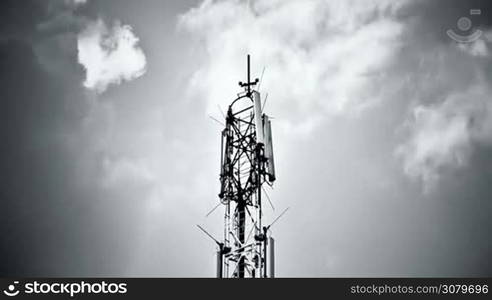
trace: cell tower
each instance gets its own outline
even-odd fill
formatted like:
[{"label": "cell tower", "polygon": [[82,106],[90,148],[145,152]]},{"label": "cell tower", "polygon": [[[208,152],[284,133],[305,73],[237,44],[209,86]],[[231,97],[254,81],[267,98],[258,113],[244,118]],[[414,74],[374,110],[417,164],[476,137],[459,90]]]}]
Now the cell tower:
[{"label": "cell tower", "polygon": [[222,132],[221,146],[220,191],[219,196],[221,204],[225,205],[224,224],[224,234],[223,241],[219,242],[199,226],[205,233],[215,240],[219,247],[217,254],[217,277],[232,277],[241,278],[248,277],[259,278],[274,277],[274,239],[268,236],[270,226],[279,219],[284,212],[268,226],[264,226],[262,222],[263,211],[262,192],[264,184],[272,185],[275,180],[275,171],[272,141],[271,121],[267,115],[262,113],[262,107],[260,93],[253,88],[258,84],[259,80],[250,81],[250,56],[247,55],[247,83],[239,82],[239,86],[245,89],[229,105],[225,119],[225,127]]}]

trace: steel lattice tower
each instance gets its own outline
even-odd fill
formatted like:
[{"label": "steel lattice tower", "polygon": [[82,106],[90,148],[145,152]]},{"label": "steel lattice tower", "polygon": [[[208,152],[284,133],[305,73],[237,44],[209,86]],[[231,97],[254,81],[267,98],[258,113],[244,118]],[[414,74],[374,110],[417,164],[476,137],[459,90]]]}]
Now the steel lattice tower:
[{"label": "steel lattice tower", "polygon": [[[267,256],[269,256],[269,276],[273,278],[273,238],[267,238],[269,226],[262,226],[262,185],[267,184],[271,185],[275,179],[271,129],[271,123],[267,115],[262,114],[260,93],[253,88],[259,83],[258,78],[250,82],[250,58],[248,54],[247,63],[247,83],[238,82],[244,90],[229,106],[226,114],[225,127],[222,132],[221,149],[221,166],[220,177],[221,187],[219,195],[221,203],[225,206],[224,225],[224,237],[223,242],[218,242],[219,248],[217,255],[217,277],[267,277]],[[270,255],[266,252],[269,247]]]}]

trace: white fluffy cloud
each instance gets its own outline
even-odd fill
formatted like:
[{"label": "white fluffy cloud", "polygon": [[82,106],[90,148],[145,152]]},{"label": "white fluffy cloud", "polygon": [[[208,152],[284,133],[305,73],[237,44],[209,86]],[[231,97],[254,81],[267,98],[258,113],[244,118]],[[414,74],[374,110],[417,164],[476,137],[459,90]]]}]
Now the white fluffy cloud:
[{"label": "white fluffy cloud", "polygon": [[450,169],[456,169],[467,164],[476,143],[490,144],[492,140],[492,103],[490,103],[490,96],[491,90],[482,82],[462,92],[449,95],[443,102],[431,105],[418,105],[414,108],[412,117],[406,125],[410,132],[410,136],[408,140],[397,148],[396,152],[403,160],[405,172],[411,176],[422,180],[426,189],[432,188],[436,183],[442,173]]},{"label": "white fluffy cloud", "polygon": [[138,45],[139,40],[133,33],[131,26],[127,25],[123,25],[116,21],[110,29],[102,20],[98,20],[89,23],[83,31],[78,36],[77,46],[78,50],[78,61],[86,69],[86,78],[84,82],[85,87],[95,90],[100,93],[105,91],[109,84],[120,84],[123,80],[130,81],[143,75],[146,70],[146,58],[142,50]]},{"label": "white fluffy cloud", "polygon": [[204,1],[200,6],[189,11],[180,17],[180,25],[203,42],[208,58],[195,74],[191,82],[191,90],[198,95],[203,95],[208,101],[210,110],[216,110],[217,103],[224,107],[238,91],[237,81],[245,79],[245,68],[246,54],[251,53],[254,76],[260,77],[262,67],[266,65],[266,72],[261,88],[269,93],[269,107],[273,107],[278,121],[292,128],[311,128],[326,115],[359,110],[378,101],[379,83],[386,75],[384,70],[399,48],[398,40],[402,32],[402,26],[393,15],[403,5],[405,1],[284,1],[258,0],[254,1]]},{"label": "white fluffy cloud", "polygon": [[102,162],[104,176],[102,181],[104,186],[109,187],[122,186],[151,184],[156,180],[145,161],[125,158],[113,159],[105,158]]},{"label": "white fluffy cloud", "polygon": [[411,94],[415,99],[410,102],[410,112],[407,121],[403,126],[407,133],[406,140],[397,147],[395,153],[401,159],[405,173],[411,177],[421,180],[426,191],[435,187],[442,176],[467,166],[478,145],[492,145],[492,105],[490,98],[492,91],[492,82],[489,69],[491,58],[489,51],[491,40],[491,31],[486,31],[482,37],[472,43],[456,43],[450,39],[446,45],[437,44],[432,47],[422,47],[411,54],[421,58],[420,65],[416,66],[413,85],[415,91]]},{"label": "white fluffy cloud", "polygon": [[86,4],[87,2],[87,0],[68,0],[68,2],[71,2],[75,4],[75,5],[79,5]]},{"label": "white fluffy cloud", "polygon": [[[394,146],[406,174],[413,178],[421,179],[426,189],[434,184],[443,173],[466,165],[477,142],[491,142],[492,109],[487,101],[491,86],[483,66],[490,62],[490,31],[485,31],[482,39],[470,44],[460,44],[438,38],[427,40],[422,28],[430,25],[417,18],[400,17],[411,11],[410,1],[277,1],[255,0],[251,1],[203,1],[201,5],[180,16],[179,25],[195,37],[207,56],[190,81],[191,95],[203,98],[208,102],[209,113],[217,112],[217,103],[224,108],[238,91],[237,81],[245,79],[245,55],[251,53],[253,75],[258,78],[264,65],[267,69],[260,89],[269,93],[268,110],[274,112],[277,129],[284,127],[291,133],[307,134],[326,117],[364,112],[366,108],[382,102],[398,101],[409,113],[407,122],[403,125],[407,134],[403,143]],[[405,120],[404,114],[398,119]]]}]

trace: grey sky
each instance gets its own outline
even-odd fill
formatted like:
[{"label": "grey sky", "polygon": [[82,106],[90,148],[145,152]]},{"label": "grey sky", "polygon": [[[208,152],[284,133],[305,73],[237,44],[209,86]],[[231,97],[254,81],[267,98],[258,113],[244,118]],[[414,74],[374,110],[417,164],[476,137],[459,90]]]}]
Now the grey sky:
[{"label": "grey sky", "polygon": [[[244,79],[246,53],[252,54],[253,70],[258,77],[266,66],[261,91],[269,94],[266,109],[274,118],[274,147],[278,179],[270,196],[277,210],[265,213],[269,221],[285,207],[292,208],[272,229],[276,242],[278,276],[475,276],[492,275],[490,230],[492,167],[491,43],[490,4],[486,1],[254,1],[120,1],[25,1],[2,1],[0,12],[1,142],[1,221],[0,273],[4,275],[49,276],[215,276],[215,245],[194,226],[203,223],[215,236],[220,236],[222,223],[221,208],[205,219],[205,214],[218,203],[220,127],[207,116],[219,117],[237,90],[237,82]],[[480,8],[483,14],[471,17],[474,28],[484,31],[479,41],[458,45],[445,34],[472,8]]]}]

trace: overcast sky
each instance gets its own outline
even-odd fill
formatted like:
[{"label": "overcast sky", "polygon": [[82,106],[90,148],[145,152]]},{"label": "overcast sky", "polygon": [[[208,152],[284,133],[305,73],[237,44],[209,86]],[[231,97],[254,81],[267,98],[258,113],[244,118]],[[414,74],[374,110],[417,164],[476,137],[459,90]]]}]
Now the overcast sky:
[{"label": "overcast sky", "polygon": [[[208,117],[222,118],[221,112],[240,90],[236,82],[245,79],[246,54],[252,54],[252,74],[259,78],[265,67],[260,93],[269,95],[265,110],[272,117],[277,174],[274,190],[268,192],[276,210],[266,209],[267,224],[286,207],[292,208],[272,229],[276,242],[276,272],[279,277],[381,276],[492,276],[492,155],[492,22],[490,1],[409,0],[297,1],[263,0],[241,1],[5,0],[0,3],[0,135],[0,202],[0,274],[15,276],[120,276],[215,277],[215,244],[194,226],[200,223],[218,238],[223,231],[223,207],[204,217],[218,203],[221,126]],[[474,32],[477,38],[461,44],[448,36],[447,29],[469,38]],[[481,9],[481,15],[470,15],[470,9]],[[473,21],[465,31],[466,19]]]}]

